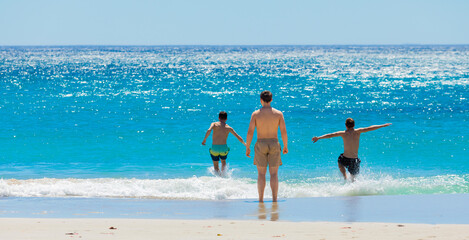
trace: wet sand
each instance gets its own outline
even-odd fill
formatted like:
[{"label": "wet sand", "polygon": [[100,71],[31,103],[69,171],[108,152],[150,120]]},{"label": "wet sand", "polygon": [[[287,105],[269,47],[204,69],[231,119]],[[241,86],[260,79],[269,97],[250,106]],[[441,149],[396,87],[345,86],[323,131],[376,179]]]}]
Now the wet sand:
[{"label": "wet sand", "polygon": [[131,199],[115,199],[57,198],[0,198],[0,239],[25,239],[44,240],[67,239],[371,239],[469,239],[469,208],[465,207],[469,199],[469,194],[448,194],[444,195],[367,196],[281,199],[278,203],[260,203],[254,200],[229,200],[207,201],[185,200]]}]

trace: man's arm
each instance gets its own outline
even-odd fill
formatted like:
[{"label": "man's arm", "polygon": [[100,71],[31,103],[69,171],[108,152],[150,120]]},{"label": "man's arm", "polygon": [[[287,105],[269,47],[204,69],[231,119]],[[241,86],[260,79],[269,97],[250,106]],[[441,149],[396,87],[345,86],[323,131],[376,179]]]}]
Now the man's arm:
[{"label": "man's arm", "polygon": [[386,127],[391,125],[391,123],[387,123],[385,124],[379,125],[375,125],[363,128],[355,129],[360,133],[368,132],[371,131],[376,130],[380,128]]},{"label": "man's arm", "polygon": [[288,138],[287,133],[286,126],[283,114],[281,112],[281,117],[279,122],[279,126],[281,133],[281,135],[283,143],[284,148],[283,149],[283,154],[287,154],[288,152]]},{"label": "man's arm", "polygon": [[230,132],[244,145],[246,146],[246,144],[242,138],[241,136],[240,136],[235,132],[233,128],[230,128]]},{"label": "man's arm", "polygon": [[255,118],[255,114],[253,113],[251,117],[251,118],[247,134],[246,141],[246,156],[249,157],[250,157],[250,146],[253,138],[254,132],[256,125]]},{"label": "man's arm", "polygon": [[204,138],[202,142],[202,145],[205,145],[206,141],[206,140],[210,134],[213,128],[214,124],[212,123],[206,133]]},{"label": "man's arm", "polygon": [[314,143],[321,139],[324,139],[336,137],[343,136],[343,134],[346,132],[342,131],[338,131],[340,132],[331,133],[323,135],[319,137],[313,137],[312,140]]}]

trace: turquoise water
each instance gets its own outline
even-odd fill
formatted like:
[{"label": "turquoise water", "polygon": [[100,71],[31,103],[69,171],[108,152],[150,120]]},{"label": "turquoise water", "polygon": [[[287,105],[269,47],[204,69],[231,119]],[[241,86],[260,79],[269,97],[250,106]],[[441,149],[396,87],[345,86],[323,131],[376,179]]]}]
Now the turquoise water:
[{"label": "turquoise water", "polygon": [[[0,196],[21,197],[137,197],[183,199],[240,199],[257,197],[256,181],[257,173],[251,159],[244,156],[244,147],[233,136],[229,136],[228,178],[214,177],[208,146],[201,145],[205,132],[221,110],[228,111],[228,123],[245,139],[251,112],[259,107],[259,92],[270,89],[274,94],[272,106],[284,112],[289,138],[289,153],[283,156],[284,165],[280,169],[280,198],[328,196],[463,193],[469,193],[468,121],[469,117],[469,46],[257,46],[105,47],[0,47]],[[342,140],[338,138],[311,142],[313,136],[343,129],[346,117],[354,117],[357,127],[392,122],[392,126],[363,134],[359,154],[362,161],[361,173],[357,182],[344,184],[337,168],[337,157],[342,151]]]}]

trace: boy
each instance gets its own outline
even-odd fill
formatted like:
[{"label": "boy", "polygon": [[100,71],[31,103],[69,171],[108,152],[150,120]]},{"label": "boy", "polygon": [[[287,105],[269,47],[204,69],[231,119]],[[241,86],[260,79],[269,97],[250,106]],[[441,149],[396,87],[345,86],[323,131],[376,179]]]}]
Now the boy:
[{"label": "boy", "polygon": [[213,129],[212,142],[212,148],[209,149],[210,154],[213,161],[215,172],[220,175],[221,175],[218,162],[219,162],[221,158],[222,166],[222,172],[224,172],[226,165],[226,161],[228,153],[230,149],[228,147],[226,143],[227,138],[229,133],[231,133],[244,145],[246,145],[243,139],[235,132],[233,128],[226,124],[227,118],[227,113],[222,110],[219,114],[219,122],[213,122],[210,126],[206,133],[203,142],[202,140],[202,145],[205,145],[207,137],[208,137]]},{"label": "boy", "polygon": [[360,160],[358,157],[358,153],[360,134],[366,132],[372,131],[384,127],[391,125],[391,123],[380,125],[375,125],[368,127],[364,128],[354,129],[355,123],[352,118],[347,118],[345,124],[346,126],[346,130],[328,134],[318,137],[313,137],[311,141],[316,142],[320,139],[323,139],[337,137],[339,136],[342,137],[344,146],[344,153],[341,154],[338,159],[338,166],[341,173],[342,173],[345,180],[347,179],[346,174],[345,167],[351,175],[352,183],[355,177],[359,173],[360,165]]}]

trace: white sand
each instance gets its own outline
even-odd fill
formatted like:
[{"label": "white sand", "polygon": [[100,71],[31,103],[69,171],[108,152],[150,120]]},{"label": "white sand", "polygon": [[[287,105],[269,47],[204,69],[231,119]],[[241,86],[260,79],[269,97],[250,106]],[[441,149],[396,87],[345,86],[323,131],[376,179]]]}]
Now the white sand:
[{"label": "white sand", "polygon": [[0,218],[0,240],[18,240],[25,239],[44,240],[67,239],[127,239],[131,240],[144,239],[256,239],[370,239],[391,239],[395,240],[408,239],[416,240],[421,239],[469,239],[469,225],[439,225],[417,224],[375,223],[341,223],[319,222],[287,222],[223,220],[174,220],[144,219],[34,219],[16,219]]}]

